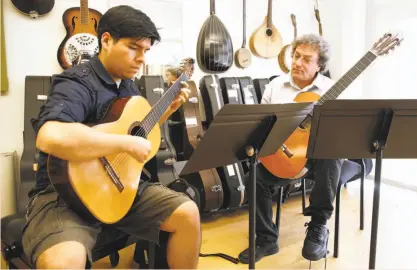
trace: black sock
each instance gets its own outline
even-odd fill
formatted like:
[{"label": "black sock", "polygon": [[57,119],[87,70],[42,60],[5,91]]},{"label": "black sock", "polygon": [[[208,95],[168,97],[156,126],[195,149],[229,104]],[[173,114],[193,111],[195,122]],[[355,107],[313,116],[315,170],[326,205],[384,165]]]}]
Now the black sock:
[{"label": "black sock", "polygon": [[313,220],[311,221],[317,224],[326,225],[327,221],[326,218],[325,218],[321,216],[317,216],[313,215],[311,220]]}]

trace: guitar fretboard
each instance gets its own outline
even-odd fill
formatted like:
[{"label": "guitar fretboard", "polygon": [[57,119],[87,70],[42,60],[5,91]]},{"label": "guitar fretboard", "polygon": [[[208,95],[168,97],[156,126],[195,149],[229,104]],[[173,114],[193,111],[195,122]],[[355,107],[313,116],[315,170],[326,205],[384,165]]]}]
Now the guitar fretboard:
[{"label": "guitar fretboard", "polygon": [[88,0],[80,0],[80,6],[81,20],[81,24],[86,25],[88,25],[89,10],[88,9]]},{"label": "guitar fretboard", "polygon": [[[334,100],[362,73],[377,57],[375,54],[370,51],[368,51],[351,69],[347,72],[317,101],[317,105],[322,105],[325,101],[330,100]],[[307,125],[311,120],[313,111],[311,111],[301,125]]]},{"label": "guitar fretboard", "polygon": [[165,93],[152,108],[151,110],[141,123],[141,126],[145,132],[145,135],[148,135],[152,129],[159,121],[162,116],[175,98],[180,92],[182,87],[181,81],[187,81],[188,79],[187,75],[184,72],[177,80]]}]

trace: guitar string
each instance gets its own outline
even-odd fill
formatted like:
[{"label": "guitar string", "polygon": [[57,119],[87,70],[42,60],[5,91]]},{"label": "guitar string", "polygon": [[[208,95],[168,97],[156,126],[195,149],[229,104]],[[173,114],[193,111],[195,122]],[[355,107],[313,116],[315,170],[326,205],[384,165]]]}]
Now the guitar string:
[{"label": "guitar string", "polygon": [[[362,71],[366,69],[376,58],[374,54],[369,51],[349,70],[349,71],[344,74],[334,86],[321,97],[317,103],[317,104],[321,104],[328,99],[329,99],[329,95],[332,99],[336,99],[341,93],[356,77],[360,75]],[[302,124],[305,124],[305,121],[310,121],[313,113],[312,109],[308,115],[311,118],[306,118],[303,122]],[[336,89],[338,93],[337,93],[333,95],[332,92],[332,88]],[[345,81],[346,77],[350,79],[351,81],[349,82]],[[350,73],[352,73],[356,76],[350,77],[349,77]],[[357,73],[353,72],[357,70]],[[344,81],[345,85],[342,85]],[[363,60],[367,60],[366,62]]]},{"label": "guitar string", "polygon": [[[139,131],[134,134],[134,136],[147,137],[145,136],[151,132],[151,127],[153,127],[156,123],[157,117],[158,119],[157,114],[159,114],[163,113],[162,109],[158,103],[159,102],[157,102],[154,107],[149,114],[145,117],[143,121],[142,120],[143,125],[140,125]],[[126,156],[131,156],[126,153],[121,153],[117,154],[115,159],[111,164],[112,167],[115,168],[123,161]],[[164,98],[166,99],[161,102],[165,106],[169,98]],[[166,92],[167,96],[171,94],[169,91]],[[162,100],[163,98],[159,99]],[[154,124],[151,123],[154,122]]]},{"label": "guitar string", "polygon": [[[181,89],[180,85],[179,88],[171,91],[169,90],[161,97],[151,110],[151,112],[146,116],[142,122],[144,124],[139,126],[141,127],[138,132],[135,133],[134,136],[138,136],[146,138],[146,135],[149,134],[158,120],[163,114],[166,111],[162,109],[169,106],[178,93]],[[130,155],[124,152],[125,153],[120,153],[116,155],[115,159],[110,164],[113,169],[117,168],[126,157],[131,157]],[[180,77],[174,84],[171,88],[177,87],[185,78],[184,73]]]}]

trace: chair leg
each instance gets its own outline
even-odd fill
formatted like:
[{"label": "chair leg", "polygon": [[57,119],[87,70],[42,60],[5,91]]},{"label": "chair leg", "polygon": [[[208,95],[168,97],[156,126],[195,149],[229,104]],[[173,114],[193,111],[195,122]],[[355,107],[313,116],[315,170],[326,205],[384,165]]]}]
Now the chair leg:
[{"label": "chair leg", "polygon": [[280,224],[281,210],[282,202],[283,190],[283,186],[280,186],[278,190],[277,201],[277,206],[276,217],[275,224],[277,228],[277,234],[279,237]]},{"label": "chair leg", "polygon": [[150,242],[148,242],[148,263],[149,269],[154,269],[155,267],[155,244]]},{"label": "chair leg", "polygon": [[302,178],[301,180],[302,196],[302,213],[304,214],[306,202],[306,195],[305,182],[305,178]]},{"label": "chair leg", "polygon": [[340,219],[340,194],[342,186],[340,185],[338,185],[336,197],[336,202],[335,221],[335,227],[334,246],[334,252],[333,256],[336,258],[338,258],[339,248],[339,233],[340,227],[339,229]]},{"label": "chair leg", "polygon": [[366,166],[364,161],[362,158],[362,169],[361,178],[360,197],[360,230],[363,230],[364,228],[364,184],[366,168],[365,166]]}]

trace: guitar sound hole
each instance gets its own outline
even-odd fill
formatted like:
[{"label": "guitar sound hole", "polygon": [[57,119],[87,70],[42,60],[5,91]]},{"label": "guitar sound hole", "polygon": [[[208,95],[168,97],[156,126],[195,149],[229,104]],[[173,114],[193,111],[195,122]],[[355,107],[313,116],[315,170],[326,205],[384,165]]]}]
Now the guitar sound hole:
[{"label": "guitar sound hole", "polygon": [[272,36],[272,32],[273,33],[271,29],[267,29],[266,32],[267,36]]},{"label": "guitar sound hole", "polygon": [[138,125],[135,125],[131,128],[130,135],[135,136],[139,136],[145,138],[146,138],[146,134],[144,128],[142,126]]}]

